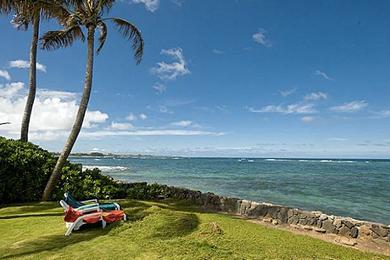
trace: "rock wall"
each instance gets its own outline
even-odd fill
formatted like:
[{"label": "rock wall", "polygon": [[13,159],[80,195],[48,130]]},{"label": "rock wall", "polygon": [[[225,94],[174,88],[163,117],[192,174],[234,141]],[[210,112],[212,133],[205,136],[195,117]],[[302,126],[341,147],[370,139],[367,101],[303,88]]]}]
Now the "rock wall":
[{"label": "rock wall", "polygon": [[224,212],[253,219],[260,219],[271,222],[275,225],[284,224],[302,228],[309,230],[313,230],[320,233],[331,233],[347,237],[365,240],[382,240],[390,243],[390,227],[383,224],[361,221],[346,217],[340,217],[331,215],[327,215],[319,211],[306,211],[295,208],[288,207],[266,203],[261,203],[245,200],[220,196],[210,193],[204,193],[182,188],[165,186],[166,194],[167,197],[183,200],[188,200],[209,210],[220,212]]}]

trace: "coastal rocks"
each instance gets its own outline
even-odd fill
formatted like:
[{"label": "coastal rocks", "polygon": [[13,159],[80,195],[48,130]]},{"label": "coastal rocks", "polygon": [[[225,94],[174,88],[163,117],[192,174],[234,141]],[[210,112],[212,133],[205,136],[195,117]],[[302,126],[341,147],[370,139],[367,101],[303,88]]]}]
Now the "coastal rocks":
[{"label": "coastal rocks", "polygon": [[339,237],[335,239],[335,242],[345,245],[350,246],[354,246],[358,243],[356,241],[343,237]]},{"label": "coastal rocks", "polygon": [[174,187],[164,186],[165,193],[166,197],[181,200],[187,200],[201,206],[206,210],[218,212],[224,212],[241,216],[253,219],[258,219],[276,225],[281,225],[285,224],[308,232],[327,233],[336,234],[341,238],[340,243],[348,244],[355,243],[354,239],[369,240],[378,239],[386,242],[390,242],[390,226],[386,226],[381,224],[355,220],[351,218],[340,217],[326,214],[319,211],[308,211],[276,205],[268,203],[260,203],[252,201],[220,196],[212,193],[204,193],[187,189]]}]

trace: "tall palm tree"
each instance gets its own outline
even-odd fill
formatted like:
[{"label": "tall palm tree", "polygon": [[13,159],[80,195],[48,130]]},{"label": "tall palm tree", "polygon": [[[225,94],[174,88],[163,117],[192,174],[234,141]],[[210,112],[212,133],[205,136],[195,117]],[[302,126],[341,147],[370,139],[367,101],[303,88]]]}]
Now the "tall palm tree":
[{"label": "tall palm tree", "polygon": [[53,1],[45,0],[0,0],[0,14],[8,14],[12,13],[15,15],[13,21],[17,28],[26,30],[31,23],[32,27],[32,36],[30,48],[30,60],[29,83],[29,89],[21,126],[21,131],[20,140],[28,142],[28,134],[31,115],[36,93],[36,73],[37,49],[39,34],[39,29],[41,17],[46,18],[51,18],[57,16],[59,13],[55,11],[62,11],[53,3],[60,3],[60,0],[51,0]]},{"label": "tall palm tree", "polygon": [[115,0],[68,0],[63,6],[66,16],[62,21],[63,29],[56,31],[50,31],[42,36],[42,49],[50,50],[70,46],[77,39],[84,41],[85,37],[83,31],[83,27],[87,32],[87,49],[86,68],[83,92],[76,118],[69,136],[61,154],[58,159],[54,169],[45,188],[42,198],[44,200],[48,200],[53,189],[57,183],[64,165],[71,151],[80,132],[89,101],[92,84],[94,57],[94,43],[96,30],[100,33],[98,40],[99,44],[96,52],[99,53],[104,45],[107,35],[107,28],[106,21],[112,22],[116,27],[123,37],[131,42],[134,53],[134,57],[138,65],[140,63],[143,55],[144,43],[141,33],[137,27],[131,23],[120,18],[102,18],[103,14],[109,11],[115,2]]}]

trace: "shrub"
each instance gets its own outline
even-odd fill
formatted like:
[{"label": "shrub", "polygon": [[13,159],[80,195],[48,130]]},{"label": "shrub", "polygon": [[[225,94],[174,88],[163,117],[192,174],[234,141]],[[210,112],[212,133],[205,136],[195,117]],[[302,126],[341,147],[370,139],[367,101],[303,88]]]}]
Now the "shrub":
[{"label": "shrub", "polygon": [[[41,199],[43,191],[56,163],[56,159],[53,154],[31,143],[8,139],[0,136],[0,204],[15,202],[37,201]],[[166,194],[167,186],[156,184],[149,185],[146,183],[124,183],[116,181],[112,178],[102,174],[99,169],[89,169],[82,171],[82,165],[67,162],[62,171],[61,179],[52,194],[51,199],[56,200],[63,199],[63,195],[65,191],[71,192],[73,196],[79,199],[97,198],[100,199],[123,198],[144,199],[154,199]]]}]

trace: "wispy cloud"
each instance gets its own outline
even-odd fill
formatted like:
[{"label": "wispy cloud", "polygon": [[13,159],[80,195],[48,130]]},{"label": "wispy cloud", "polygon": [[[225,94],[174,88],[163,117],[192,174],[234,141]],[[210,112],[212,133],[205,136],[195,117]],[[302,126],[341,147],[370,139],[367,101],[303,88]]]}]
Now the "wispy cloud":
[{"label": "wispy cloud", "polygon": [[314,93],[307,94],[304,98],[305,100],[310,101],[314,101],[321,100],[321,99],[325,100],[329,97],[328,96],[326,93],[322,92],[312,92]]},{"label": "wispy cloud", "polygon": [[160,3],[160,0],[132,0],[133,3],[138,4],[144,4],[145,8],[149,11],[151,12],[155,12],[159,7]]},{"label": "wispy cloud", "polygon": [[14,99],[19,97],[18,92],[25,87],[23,82],[11,82],[13,83],[8,83],[4,85],[0,84],[0,98],[9,99]]},{"label": "wispy cloud", "polygon": [[322,79],[330,80],[334,80],[324,72],[319,70],[316,70],[314,73],[315,75],[324,78]]},{"label": "wispy cloud", "polygon": [[[30,67],[29,61],[23,60],[14,60],[9,62],[9,67],[13,68],[26,69]],[[46,72],[46,66],[37,62],[36,65],[36,69],[42,71],[42,72]]]},{"label": "wispy cloud", "polygon": [[267,35],[267,31],[261,28],[259,28],[257,32],[252,35],[252,39],[257,43],[262,45],[266,47],[271,47],[272,45],[272,44],[268,38]]},{"label": "wispy cloud", "polygon": [[279,92],[281,96],[286,97],[290,95],[291,95],[296,92],[297,89],[295,88],[291,88],[293,89],[280,90]]},{"label": "wispy cloud", "polygon": [[89,132],[85,131],[81,133],[81,136],[86,137],[97,137],[118,136],[201,136],[206,135],[217,136],[221,136],[225,134],[222,132],[215,132],[195,130],[191,130],[163,129],[158,130],[145,130],[123,131],[93,131]]},{"label": "wispy cloud", "polygon": [[390,110],[381,110],[383,111],[375,112],[373,113],[376,115],[371,118],[389,118],[390,116]]},{"label": "wispy cloud", "polygon": [[332,111],[344,113],[350,113],[357,112],[363,109],[368,106],[368,103],[366,101],[362,100],[358,100],[346,103],[345,103],[341,105],[331,107],[330,110]]},{"label": "wispy cloud", "polygon": [[124,123],[112,122],[109,128],[109,129],[116,130],[128,130],[134,128],[134,126],[130,123]]},{"label": "wispy cloud", "polygon": [[326,139],[329,141],[343,142],[349,140],[347,138],[341,137],[333,137]]},{"label": "wispy cloud", "polygon": [[176,126],[183,127],[187,127],[193,124],[193,122],[189,120],[184,120],[180,121],[171,123],[171,125]]},{"label": "wispy cloud", "polygon": [[127,117],[126,115],[126,120],[129,121],[135,121],[139,119],[144,120],[148,119],[147,118],[147,115],[143,113],[142,113],[138,115],[137,115],[133,113],[129,113]]},{"label": "wispy cloud", "polygon": [[297,103],[295,104],[291,104],[286,106],[280,105],[271,105],[265,106],[260,109],[256,109],[251,107],[248,108],[249,111],[255,113],[272,113],[293,114],[309,114],[318,113],[315,109],[313,104],[307,104]]},{"label": "wispy cloud", "polygon": [[0,70],[0,77],[5,78],[7,80],[11,80],[11,77],[8,71],[4,70]]},{"label": "wispy cloud", "polygon": [[160,94],[164,93],[167,89],[167,87],[163,84],[159,83],[155,83],[152,87],[156,92],[156,93]]},{"label": "wispy cloud", "polygon": [[214,54],[221,55],[225,53],[221,50],[217,49],[213,49],[212,51]]},{"label": "wispy cloud", "polygon": [[183,54],[183,50],[180,48],[173,48],[171,49],[163,49],[161,52],[162,55],[167,55],[171,57],[174,61],[170,63],[162,62],[158,62],[156,67],[152,68],[151,72],[156,75],[162,80],[175,80],[177,77],[182,76],[189,74],[190,74],[190,70],[188,69],[186,60],[185,59]]},{"label": "wispy cloud", "polygon": [[310,123],[314,121],[315,119],[315,117],[311,116],[305,116],[301,118],[301,121],[305,123]]}]

